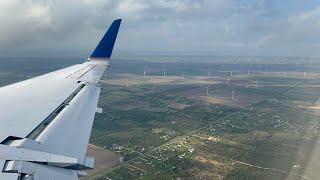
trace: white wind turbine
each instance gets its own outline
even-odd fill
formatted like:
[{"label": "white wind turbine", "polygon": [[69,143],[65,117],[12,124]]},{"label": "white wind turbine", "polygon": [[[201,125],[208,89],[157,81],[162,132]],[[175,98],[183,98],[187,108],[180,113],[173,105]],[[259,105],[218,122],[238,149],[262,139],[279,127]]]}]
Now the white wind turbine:
[{"label": "white wind turbine", "polygon": [[232,95],[232,100],[236,100],[234,98],[235,90],[233,88]]}]

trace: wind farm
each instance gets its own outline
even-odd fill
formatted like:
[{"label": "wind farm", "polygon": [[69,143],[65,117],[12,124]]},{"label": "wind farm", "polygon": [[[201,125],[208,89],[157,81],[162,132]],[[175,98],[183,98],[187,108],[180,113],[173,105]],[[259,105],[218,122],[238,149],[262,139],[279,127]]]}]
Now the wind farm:
[{"label": "wind farm", "polygon": [[[320,94],[320,59],[313,58],[301,61],[301,58],[285,58],[261,57],[256,61],[257,57],[238,57],[208,56],[199,58],[196,63],[191,60],[195,57],[175,56],[170,58],[157,56],[144,59],[139,57],[132,59],[113,59],[112,64],[113,68],[106,72],[100,82],[102,89],[98,107],[104,108],[102,114],[97,114],[90,139],[89,156],[98,159],[95,170],[89,172],[87,179],[201,179],[261,179],[315,179],[320,176],[319,172],[312,169],[320,169],[317,162],[319,129],[320,103],[318,98]],[[33,59],[34,64],[17,62],[13,57],[0,60],[0,82],[2,86],[57,69],[77,61],[77,59],[63,59],[58,63],[44,64],[53,61],[40,59]],[[36,71],[30,67],[37,67]]]},{"label": "wind farm", "polygon": [[[309,59],[303,61],[299,58],[288,58],[283,62],[279,56],[277,64],[274,57],[259,57],[259,61],[254,57],[221,57],[211,56],[203,57],[195,62],[187,59],[193,57],[170,57],[170,61],[166,61],[167,57],[136,57],[136,59],[115,59],[111,62],[113,67],[108,71],[100,82],[102,89],[99,107],[103,108],[102,114],[97,114],[90,140],[91,146],[88,156],[98,158],[97,168],[93,171],[89,171],[88,179],[167,179],[240,179],[256,179],[262,177],[266,179],[314,179],[320,176],[319,172],[312,170],[320,168],[316,162],[319,131],[320,102],[318,98],[320,94],[320,73],[318,69],[320,65],[320,60],[312,57],[312,66]],[[0,61],[0,84],[4,85],[44,73],[51,70],[43,63],[50,62],[40,60],[33,65],[16,63],[12,57]],[[31,66],[39,66],[35,72],[27,72],[23,69]],[[60,67],[77,60],[68,60],[62,59]],[[56,65],[49,68],[58,68]]]},{"label": "wind farm", "polygon": [[[104,178],[117,179],[132,177],[139,179],[148,179],[164,177],[166,179],[191,177],[191,179],[236,179],[240,177],[247,179],[261,177],[276,179],[281,179],[285,176],[289,179],[306,179],[320,175],[310,169],[318,167],[313,164],[307,164],[314,153],[314,143],[317,142],[319,123],[318,97],[320,85],[320,72],[317,72],[317,60],[313,59],[313,65],[301,62],[300,58],[292,59],[279,57],[275,60],[271,57],[238,57],[234,58],[226,57],[209,57],[196,63],[185,60],[180,63],[178,58],[170,62],[160,59],[149,58],[142,60],[128,60],[122,63],[134,68],[128,72],[112,70],[107,80],[100,83],[108,88],[102,94],[101,106],[107,109],[107,114],[99,116],[94,128],[91,140],[92,144],[113,152],[122,157],[122,162],[105,172],[101,171],[88,176],[94,179]],[[142,74],[145,70],[139,70],[139,64],[148,64],[148,74]]]}]

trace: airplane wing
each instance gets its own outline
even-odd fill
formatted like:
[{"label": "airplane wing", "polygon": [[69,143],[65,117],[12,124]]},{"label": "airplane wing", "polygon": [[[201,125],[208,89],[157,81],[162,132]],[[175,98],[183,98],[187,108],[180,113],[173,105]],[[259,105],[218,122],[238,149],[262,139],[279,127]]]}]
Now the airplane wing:
[{"label": "airplane wing", "polygon": [[87,147],[95,114],[96,113],[101,113],[103,110],[97,107],[101,87],[98,83],[101,77],[108,66],[111,55],[121,22],[121,18],[113,22],[88,60],[82,64],[75,65],[27,80],[0,88],[0,179],[16,180],[25,179],[75,179],[84,174],[81,170],[93,168],[94,160],[86,156]]}]

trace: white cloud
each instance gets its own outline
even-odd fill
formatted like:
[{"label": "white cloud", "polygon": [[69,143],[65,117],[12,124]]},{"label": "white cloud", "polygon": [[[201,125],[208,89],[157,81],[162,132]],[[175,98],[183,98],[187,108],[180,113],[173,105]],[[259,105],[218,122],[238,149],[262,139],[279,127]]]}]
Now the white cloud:
[{"label": "white cloud", "polygon": [[27,11],[27,15],[25,15],[29,18],[42,18],[50,15],[49,14],[50,9],[49,5],[37,4],[33,4]]},{"label": "white cloud", "polygon": [[289,33],[294,33],[292,34],[301,33],[318,33],[320,30],[320,6],[308,11],[302,13],[288,18],[289,25]]},{"label": "white cloud", "polygon": [[[83,0],[84,3],[88,5],[99,7],[103,6],[107,6],[111,4],[112,2],[112,0]],[[81,3],[81,0],[78,1]]]},{"label": "white cloud", "polygon": [[[30,43],[34,46],[43,47],[55,43],[63,44],[64,41],[58,42],[62,39],[66,40],[70,34],[77,34],[77,32],[72,32],[73,28],[82,27],[87,24],[88,14],[84,7],[83,2],[74,0],[67,1],[69,2],[48,0],[39,1],[25,0],[27,1],[5,0],[1,0],[0,7],[0,48],[18,47],[29,47]],[[75,6],[77,8],[70,8]]]},{"label": "white cloud", "polygon": [[101,0],[22,0],[0,0],[0,48],[19,47],[71,48],[77,49],[82,48],[92,49],[99,40],[112,19],[123,18],[123,22],[117,46],[127,50],[137,50],[188,51],[205,50],[209,52],[218,49],[224,51],[241,50],[241,52],[249,52],[266,49],[270,52],[274,49],[280,50],[285,48],[289,49],[297,44],[304,44],[303,48],[297,48],[299,53],[320,44],[318,36],[320,29],[320,6],[304,12],[299,12],[287,17],[276,11],[271,1],[259,0],[258,2],[230,0]]},{"label": "white cloud", "polygon": [[122,13],[126,14],[129,13],[129,14],[134,13],[138,13],[146,9],[147,7],[148,9],[148,4],[146,3],[144,3],[140,1],[128,0],[123,1],[119,2],[118,6],[116,10],[121,14]]},{"label": "white cloud", "polygon": [[156,4],[160,5],[160,7],[168,9],[173,9],[171,10],[176,11],[180,12],[189,10],[189,7],[187,3],[185,2],[187,1],[177,0],[161,0]]},{"label": "white cloud", "polygon": [[48,4],[42,4],[38,3],[40,4],[31,4],[29,8],[27,11],[25,16],[26,20],[28,20],[32,22],[37,23],[51,25],[51,18],[50,5]]},{"label": "white cloud", "polygon": [[226,32],[230,32],[232,30],[232,26],[225,26],[225,28],[224,28]]},{"label": "white cloud", "polygon": [[315,23],[319,24],[320,11],[320,7],[317,7],[309,11],[304,12],[294,16],[288,18],[288,21],[293,24],[291,25],[296,25],[296,26],[300,24],[301,23],[312,23],[317,22]]},{"label": "white cloud", "polygon": [[264,46],[268,43],[272,41],[271,40],[275,38],[275,36],[270,34],[268,35],[266,35],[261,37],[257,40],[253,42],[248,43],[248,46],[254,48],[260,48]]}]

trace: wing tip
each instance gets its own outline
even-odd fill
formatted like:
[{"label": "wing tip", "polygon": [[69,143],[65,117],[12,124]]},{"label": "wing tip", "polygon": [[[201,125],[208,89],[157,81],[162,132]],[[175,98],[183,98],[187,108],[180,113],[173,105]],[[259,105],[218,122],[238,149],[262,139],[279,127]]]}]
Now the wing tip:
[{"label": "wing tip", "polygon": [[117,36],[122,20],[123,19],[117,19],[115,20],[114,20],[101,40],[91,55],[88,59],[88,60],[99,59],[110,59]]}]

